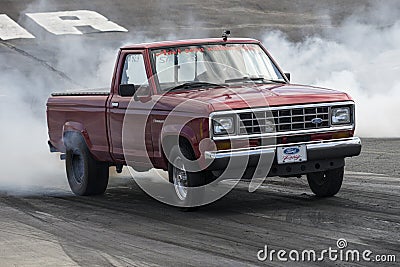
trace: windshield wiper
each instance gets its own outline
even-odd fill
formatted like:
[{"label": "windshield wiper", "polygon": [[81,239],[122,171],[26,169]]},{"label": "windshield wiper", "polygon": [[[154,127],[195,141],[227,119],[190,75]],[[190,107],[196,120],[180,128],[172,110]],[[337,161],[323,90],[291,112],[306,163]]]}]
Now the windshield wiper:
[{"label": "windshield wiper", "polygon": [[266,83],[280,83],[285,84],[287,83],[283,80],[266,79],[262,77],[241,77],[243,78],[238,78],[225,80],[225,83],[230,83],[241,82],[252,81],[252,82],[256,81],[260,81]]},{"label": "windshield wiper", "polygon": [[267,80],[263,80],[267,82],[279,83],[283,84],[287,84],[287,82],[283,80],[269,79],[265,79]]},{"label": "windshield wiper", "polygon": [[200,88],[207,87],[221,87],[228,86],[225,84],[219,84],[207,82],[193,81],[191,82],[186,82],[177,86],[165,89],[165,91],[170,91],[184,89]]}]

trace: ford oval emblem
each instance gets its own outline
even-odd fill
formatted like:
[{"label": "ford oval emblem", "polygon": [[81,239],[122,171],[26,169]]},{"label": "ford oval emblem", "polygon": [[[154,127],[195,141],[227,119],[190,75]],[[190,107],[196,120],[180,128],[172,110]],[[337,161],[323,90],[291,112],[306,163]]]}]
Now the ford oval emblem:
[{"label": "ford oval emblem", "polygon": [[319,118],[315,118],[311,120],[311,124],[312,123],[316,125],[322,124],[323,120],[324,119]]},{"label": "ford oval emblem", "polygon": [[283,151],[285,153],[283,154],[289,155],[293,155],[298,153],[299,151],[300,153],[300,149],[298,148],[288,148]]}]

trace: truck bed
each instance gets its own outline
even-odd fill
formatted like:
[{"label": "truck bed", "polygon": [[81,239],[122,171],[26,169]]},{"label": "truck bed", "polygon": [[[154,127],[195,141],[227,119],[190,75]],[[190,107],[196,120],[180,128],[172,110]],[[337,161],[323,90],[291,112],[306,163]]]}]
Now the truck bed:
[{"label": "truck bed", "polygon": [[63,135],[65,131],[75,131],[80,132],[87,138],[86,142],[93,155],[99,160],[104,161],[110,161],[110,156],[109,145],[107,137],[106,104],[110,93],[108,89],[94,89],[74,90],[63,92],[53,93],[47,103],[47,114],[50,144],[58,151],[64,152]]}]

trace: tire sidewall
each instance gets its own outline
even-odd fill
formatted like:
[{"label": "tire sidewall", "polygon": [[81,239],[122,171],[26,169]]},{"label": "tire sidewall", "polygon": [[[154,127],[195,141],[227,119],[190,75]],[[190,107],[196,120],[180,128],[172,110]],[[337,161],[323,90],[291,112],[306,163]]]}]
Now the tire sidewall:
[{"label": "tire sidewall", "polygon": [[[89,158],[88,151],[85,144],[79,141],[75,148],[68,148],[66,152],[66,169],[68,181],[71,189],[75,194],[80,195],[84,195],[86,194],[89,181],[88,177],[89,175]],[[83,163],[83,175],[81,178],[81,183],[79,183],[77,177],[75,176],[73,164],[75,154],[79,154],[81,156]]]},{"label": "tire sidewall", "polygon": [[187,146],[180,147],[176,145],[171,150],[169,158],[170,162],[168,164],[168,171],[170,183],[172,184],[171,189],[171,194],[173,194],[174,199],[174,203],[178,206],[184,208],[191,208],[198,207],[202,201],[204,197],[205,191],[205,186],[206,176],[204,172],[187,172],[188,186],[187,197],[183,200],[179,198],[175,190],[173,178],[173,169],[175,168],[171,162],[174,162],[177,157],[181,157],[185,161],[186,159],[193,160],[194,158],[193,152],[189,150]]},{"label": "tire sidewall", "polygon": [[[310,188],[313,192],[313,193],[319,197],[332,197],[338,193],[342,185],[344,174],[344,167],[330,170],[324,172],[312,173],[307,175],[307,178]],[[316,180],[323,178],[325,179],[323,183],[319,184]]]}]

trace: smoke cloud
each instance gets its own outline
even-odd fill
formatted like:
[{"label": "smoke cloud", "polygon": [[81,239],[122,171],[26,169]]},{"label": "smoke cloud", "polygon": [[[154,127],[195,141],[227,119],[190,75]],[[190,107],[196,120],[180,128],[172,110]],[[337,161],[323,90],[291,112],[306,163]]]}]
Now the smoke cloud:
[{"label": "smoke cloud", "polygon": [[283,32],[275,32],[267,34],[264,39],[264,44],[285,71],[292,73],[292,82],[295,83],[316,85],[341,90],[351,95],[356,102],[357,116],[357,134],[362,137],[400,137],[400,124],[397,112],[400,99],[400,33],[399,4],[386,6],[373,6],[366,11],[356,13],[347,19],[336,28],[334,32],[326,32],[319,36],[311,36],[300,42],[291,42]]},{"label": "smoke cloud", "polygon": [[[29,46],[20,45],[16,47],[12,42],[0,42],[1,49],[5,53],[0,54],[1,69],[0,76],[0,135],[2,152],[0,159],[1,163],[0,174],[0,192],[5,192],[11,194],[39,194],[70,193],[65,172],[64,162],[60,161],[58,153],[50,154],[47,144],[46,102],[51,93],[88,88],[104,88],[110,85],[114,62],[120,43],[113,43],[99,44],[94,40],[82,38],[82,36],[58,36],[44,35],[40,30],[36,32],[34,28],[29,30],[38,38],[29,40]],[[24,26],[29,28],[29,21]]]},{"label": "smoke cloud", "polygon": [[[46,188],[51,190],[57,188],[61,189],[66,188],[66,183],[65,179],[60,179],[64,174],[64,170],[58,161],[56,155],[50,155],[46,149],[46,125],[44,116],[36,116],[33,110],[37,110],[37,106],[44,103],[36,98],[30,98],[28,90],[32,90],[39,93],[38,87],[46,85],[43,83],[36,83],[40,80],[32,79],[31,75],[41,75],[38,73],[32,72],[28,75],[15,69],[6,70],[2,70],[0,77],[0,119],[1,126],[0,135],[2,152],[1,156],[0,183],[0,191],[19,193],[29,193],[42,191]],[[0,59],[4,63],[3,58]]]},{"label": "smoke cloud", "polygon": [[60,36],[51,40],[44,39],[32,40],[39,47],[45,43],[49,44],[46,48],[52,59],[41,61],[34,51],[13,51],[12,45],[7,45],[5,49],[11,51],[0,56],[0,62],[5,62],[0,73],[0,122],[2,126],[0,130],[0,136],[3,152],[0,159],[2,163],[0,171],[0,191],[15,194],[36,194],[60,192],[69,192],[65,171],[64,161],[60,161],[58,153],[50,154],[47,144],[46,102],[51,93],[64,91],[94,88],[109,88],[116,56],[121,43],[101,45],[75,36]]},{"label": "smoke cloud", "polygon": [[[97,37],[92,39],[90,35],[51,35],[24,14],[32,12],[45,12],[51,10],[64,10],[57,3],[44,0],[34,1],[21,11],[18,23],[30,31],[36,38],[25,43],[0,41],[0,47],[4,53],[0,53],[1,70],[0,75],[0,137],[3,152],[0,158],[1,163],[0,174],[0,192],[6,192],[12,194],[38,194],[59,192],[70,193],[65,172],[64,161],[60,161],[58,153],[50,154],[47,144],[48,139],[46,117],[46,101],[52,92],[60,92],[103,88],[109,90],[113,73],[114,65],[119,48],[128,44],[145,42],[158,41],[178,38],[168,30],[163,36],[151,37],[147,34],[137,31],[133,34],[94,33]],[[192,14],[186,14],[182,19],[186,25],[201,25],[194,22]],[[188,27],[180,30],[181,38],[191,31]],[[162,27],[173,27],[168,22]],[[158,9],[165,8],[165,2]]]}]

